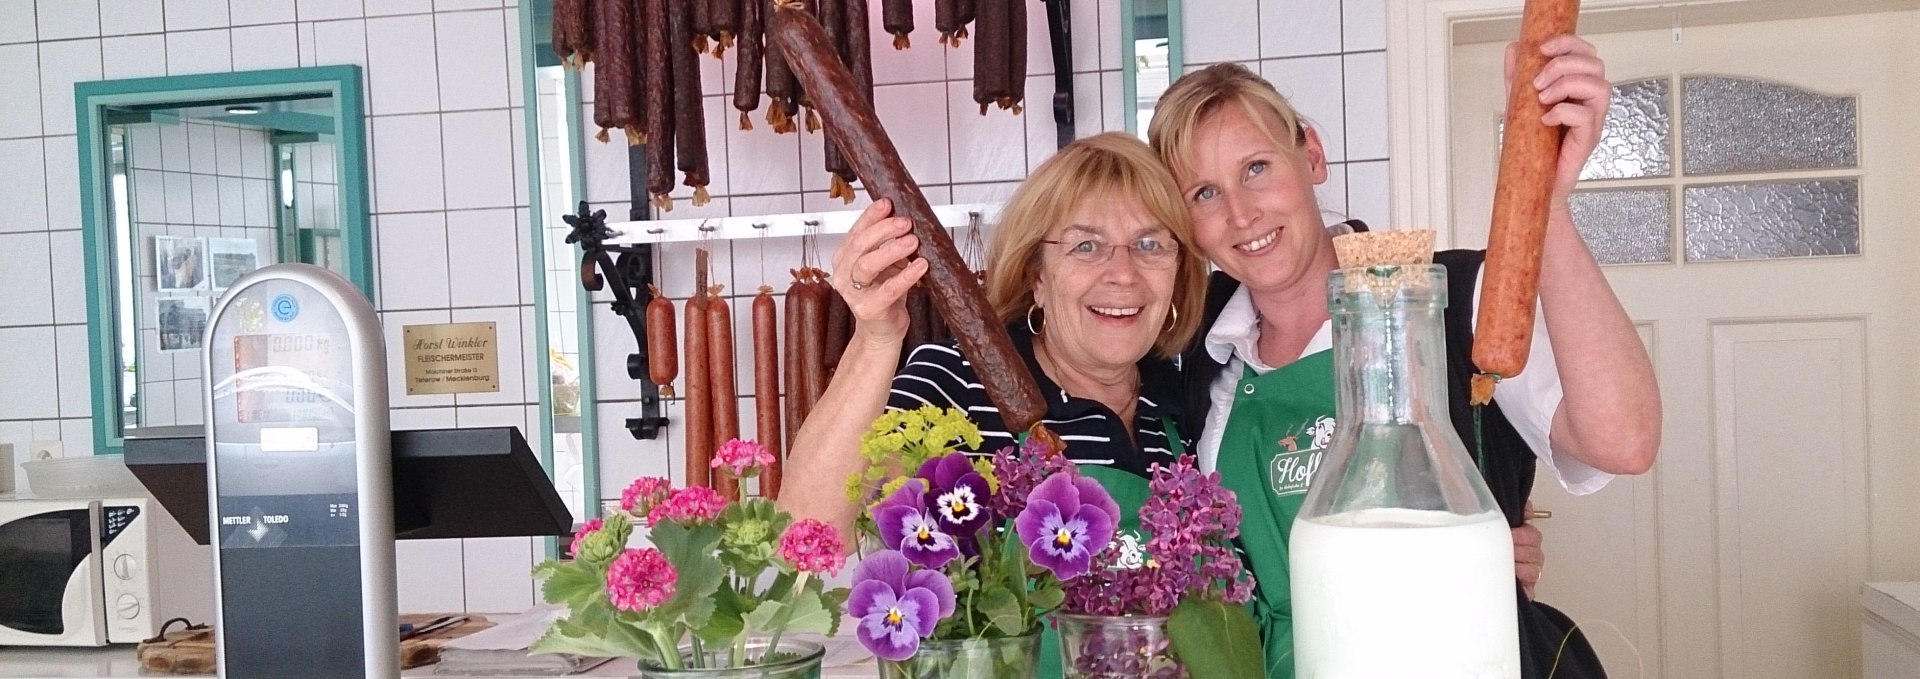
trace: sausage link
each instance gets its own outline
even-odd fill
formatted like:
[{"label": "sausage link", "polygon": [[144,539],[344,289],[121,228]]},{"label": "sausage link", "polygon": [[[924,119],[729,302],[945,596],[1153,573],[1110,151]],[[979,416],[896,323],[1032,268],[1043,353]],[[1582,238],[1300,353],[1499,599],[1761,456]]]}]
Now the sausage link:
[{"label": "sausage link", "polygon": [[1546,111],[1532,82],[1548,62],[1540,50],[1541,43],[1554,36],[1575,30],[1580,0],[1526,0],[1518,49],[1520,57],[1511,84],[1479,306],[1471,358],[1482,375],[1475,377],[1474,403],[1491,401],[1493,380],[1518,375],[1526,366],[1533,328],[1540,264],[1554,176],[1564,130],[1541,122]]},{"label": "sausage link", "polygon": [[619,129],[625,132],[630,146],[639,142],[638,118],[634,109],[637,102],[636,88],[633,2],[602,2],[595,5],[596,14],[592,26],[595,32],[593,39],[596,48],[594,80],[595,91],[593,113],[595,124],[601,128],[596,138],[603,142],[607,141],[609,130]]},{"label": "sausage link", "polygon": [[564,66],[575,69],[583,68],[586,62],[591,59],[592,47],[592,13],[589,9],[587,0],[554,0],[553,9],[551,41],[556,55],[560,57]]},{"label": "sausage link", "polygon": [[979,105],[981,115],[985,115],[989,106],[997,102],[1008,90],[1007,76],[1009,72],[1005,62],[1010,56],[1009,13],[1007,0],[987,0],[979,7],[977,30],[974,35],[974,64],[973,100]]},{"label": "sausage link", "polygon": [[805,333],[800,319],[801,299],[805,295],[804,270],[793,270],[794,280],[787,289],[785,295],[784,323],[787,350],[783,357],[783,375],[786,388],[785,397],[786,401],[784,433],[787,441],[793,441],[798,430],[806,415],[804,388],[803,365],[806,359],[802,347]]},{"label": "sausage link", "polygon": [[691,23],[691,30],[687,42],[698,55],[708,53],[711,48],[708,41],[713,32],[709,5],[707,0],[671,0],[677,4],[682,4],[686,6]]},{"label": "sausage link", "polygon": [[686,302],[685,349],[689,358],[685,367],[686,398],[684,403],[686,430],[686,486],[711,486],[710,459],[716,446],[712,421],[712,397],[708,371],[708,361],[704,360],[708,350],[708,328],[705,312],[707,299],[704,292],[697,292]]},{"label": "sausage link", "polygon": [[783,446],[780,400],[780,386],[777,313],[771,286],[762,285],[751,306],[754,355],[755,364],[756,430],[759,441],[772,454],[773,462],[766,466],[760,478],[760,494],[770,499],[778,499],[782,474]]},{"label": "sausage link", "polygon": [[952,0],[955,28],[953,35],[952,46],[958,48],[963,40],[969,36],[967,25],[976,19],[977,0]]},{"label": "sausage link", "polygon": [[824,358],[824,364],[830,376],[837,368],[841,357],[849,343],[854,322],[849,305],[837,291],[829,286],[827,293]]},{"label": "sausage link", "polygon": [[712,54],[716,59],[721,58],[725,50],[735,45],[735,38],[739,31],[740,10],[739,0],[703,0],[709,3],[709,12],[712,34],[717,44]]},{"label": "sausage link", "polygon": [[914,9],[912,0],[882,0],[883,29],[893,36],[893,46],[897,51],[910,48],[910,35],[914,29]]},{"label": "sausage link", "polygon": [[[721,294],[721,286],[716,285],[710,291],[706,309],[708,330],[708,346],[707,359],[710,388],[710,403],[713,414],[713,439],[716,445],[739,437],[739,409],[735,376],[735,346],[733,340],[733,329],[729,303]],[[712,477],[714,486],[723,496],[733,499],[739,497],[738,480],[724,473],[713,473]]]},{"label": "sausage link", "polygon": [[693,204],[700,207],[710,201],[707,190],[709,174],[700,66],[697,62],[698,54],[693,46],[695,10],[706,6],[704,2],[690,2],[682,0],[670,0],[669,13],[671,67],[674,80],[673,95],[675,122],[675,142],[677,166],[684,174],[683,184],[694,189]]},{"label": "sausage link", "polygon": [[753,130],[749,114],[758,109],[762,86],[764,51],[764,33],[761,19],[763,0],[740,0],[738,30],[735,35],[736,55],[736,71],[734,81],[734,106],[740,113],[740,130]]},{"label": "sausage link", "polygon": [[809,415],[819,401],[827,386],[825,358],[826,348],[826,293],[829,287],[819,275],[821,271],[814,269],[802,296],[803,304],[801,308],[802,344],[808,358],[803,363],[803,383],[806,393],[806,409]]},{"label": "sausage link", "polygon": [[648,144],[646,151],[647,190],[654,205],[663,210],[671,210],[672,205],[669,197],[674,181],[675,113],[674,109],[670,23],[667,4],[671,0],[640,0],[641,14],[639,24],[643,97],[645,101],[645,128]]},{"label": "sausage link", "polygon": [[983,385],[1011,431],[1025,431],[1038,423],[1046,408],[1033,377],[988,303],[978,281],[966,265],[917,184],[913,180],[870,105],[861,98],[848,70],[837,61],[822,29],[810,15],[782,3],[769,15],[768,28],[799,78],[814,92],[823,117],[834,127],[847,156],[870,196],[891,199],[896,214],[909,218],[920,244],[918,255],[930,263],[925,279],[936,305],[954,331],[964,353],[980,373]]},{"label": "sausage link", "polygon": [[1003,0],[1007,18],[1007,48],[1005,89],[998,100],[999,107],[1004,110],[1011,110],[1016,116],[1022,112],[1021,103],[1025,95],[1027,56],[1027,4],[1025,0]]},{"label": "sausage link", "polygon": [[647,343],[650,381],[657,385],[670,397],[672,393],[671,383],[678,377],[678,359],[676,341],[675,315],[672,303],[662,294],[656,285],[649,285],[652,298],[646,307]]},{"label": "sausage link", "polygon": [[[777,134],[794,133],[793,111],[788,104],[792,96],[795,80],[786,60],[784,52],[777,47],[778,35],[766,30],[764,38],[765,44],[765,76],[764,89],[769,100],[766,122]],[[771,8],[763,5],[761,18],[764,31]]]},{"label": "sausage link", "polygon": [[924,285],[915,285],[908,294],[906,301],[909,323],[901,359],[902,363],[914,348],[931,341],[929,320],[928,319],[930,302],[928,293]]},{"label": "sausage link", "polygon": [[955,0],[935,0],[934,4],[935,12],[935,27],[940,36],[939,42],[943,45],[959,46],[956,36],[959,26]]}]

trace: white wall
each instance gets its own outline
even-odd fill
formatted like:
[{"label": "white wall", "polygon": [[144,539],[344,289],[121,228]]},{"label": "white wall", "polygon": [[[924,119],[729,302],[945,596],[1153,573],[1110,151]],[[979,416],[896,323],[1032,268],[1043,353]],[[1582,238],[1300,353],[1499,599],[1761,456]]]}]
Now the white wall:
[{"label": "white wall", "polygon": [[[516,8],[505,0],[0,0],[0,168],[0,287],[0,444],[59,438],[69,456],[92,453],[71,82],[86,80],[348,63],[366,67],[379,299],[391,343],[405,324],[492,320],[501,328],[503,383],[500,394],[418,397],[390,388],[396,428],[515,425],[537,438],[527,201]],[[1255,63],[1324,128],[1334,166],[1322,203],[1382,225],[1387,210],[1383,0],[1184,0],[1189,66],[1231,60]],[[1017,118],[996,109],[983,119],[970,98],[971,49],[945,50],[934,39],[928,2],[912,50],[897,52],[876,41],[876,106],[911,168],[935,203],[999,201],[1053,149],[1050,60],[1041,0],[1030,0],[1029,112]],[[737,131],[729,91],[731,69],[710,60],[706,75],[714,203],[698,210],[682,199],[671,217],[795,212],[826,208],[820,135],[772,135],[757,118],[754,132]],[[518,610],[534,601],[527,568],[536,556],[533,540],[402,541],[399,551],[403,610]],[[633,339],[602,302],[593,312],[600,370],[603,495],[615,495],[632,477],[680,468],[674,433],[653,441],[634,441],[620,424],[638,411],[636,391],[622,369]],[[1076,106],[1081,134],[1122,127],[1117,5],[1110,0],[1074,0]],[[783,290],[799,256],[793,242],[716,244],[716,276],[732,291],[750,293],[764,280]],[[586,141],[586,197],[621,216],[628,200],[624,148]],[[663,279],[669,294],[683,299],[692,283],[687,249],[669,248]],[[751,369],[741,369],[743,396],[751,391]]]}]

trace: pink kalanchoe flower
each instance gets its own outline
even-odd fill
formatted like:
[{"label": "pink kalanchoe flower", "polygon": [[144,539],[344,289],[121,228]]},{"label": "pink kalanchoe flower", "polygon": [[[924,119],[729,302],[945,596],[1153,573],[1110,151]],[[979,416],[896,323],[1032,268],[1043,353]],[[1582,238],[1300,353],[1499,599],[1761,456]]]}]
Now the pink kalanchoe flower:
[{"label": "pink kalanchoe flower", "polygon": [[665,500],[655,505],[647,514],[649,524],[659,524],[667,522],[703,522],[715,520],[728,505],[728,500],[712,489],[700,486],[693,486],[672,491]]},{"label": "pink kalanchoe flower", "polygon": [[829,524],[815,519],[803,519],[791,525],[780,538],[779,556],[800,571],[835,575],[844,564],[843,542],[836,528]]},{"label": "pink kalanchoe flower", "polygon": [[622,493],[621,508],[631,515],[642,516],[648,514],[653,507],[664,501],[673,488],[669,479],[657,477],[639,477]]},{"label": "pink kalanchoe flower", "polygon": [[727,441],[718,448],[709,466],[714,469],[724,469],[731,475],[737,478],[747,478],[755,474],[760,469],[772,464],[775,460],[773,455],[762,445],[755,441],[736,439]]},{"label": "pink kalanchoe flower", "polygon": [[589,536],[603,528],[603,519],[595,518],[586,521],[573,538],[568,553],[578,558],[581,546]]},{"label": "pink kalanchoe flower", "polygon": [[614,606],[622,611],[637,612],[650,610],[662,604],[674,595],[678,573],[660,551],[654,548],[640,549],[628,548],[610,564],[608,571],[606,589]]}]

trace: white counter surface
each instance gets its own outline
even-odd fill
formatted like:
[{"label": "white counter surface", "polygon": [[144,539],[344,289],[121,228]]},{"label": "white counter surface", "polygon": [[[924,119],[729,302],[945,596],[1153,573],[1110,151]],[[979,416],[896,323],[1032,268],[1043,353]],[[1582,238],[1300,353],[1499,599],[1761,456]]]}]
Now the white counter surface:
[{"label": "white counter surface", "polygon": [[[98,648],[0,648],[0,679],[62,679],[71,678],[106,679],[126,677],[189,676],[194,675],[159,675],[143,674],[135,657],[135,649],[131,644]],[[877,670],[870,660],[856,665],[824,668],[822,679],[871,679],[877,676]],[[605,677],[634,676],[632,662],[615,659],[578,676]],[[457,676],[453,675],[435,675],[433,665],[404,671],[403,676],[412,677]],[[490,677],[487,679],[516,679],[512,677]]]}]

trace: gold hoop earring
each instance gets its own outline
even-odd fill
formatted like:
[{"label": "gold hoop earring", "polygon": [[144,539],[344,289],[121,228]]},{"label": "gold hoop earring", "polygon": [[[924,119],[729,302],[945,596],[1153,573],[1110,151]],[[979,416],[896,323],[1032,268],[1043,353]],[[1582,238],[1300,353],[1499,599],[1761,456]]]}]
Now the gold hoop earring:
[{"label": "gold hoop earring", "polygon": [[[1040,330],[1036,328],[1034,321],[1034,312],[1039,308],[1035,305],[1030,307],[1026,315],[1026,322],[1029,333],[1036,337],[1042,334]],[[1044,319],[1041,324],[1044,325]]]},{"label": "gold hoop earring", "polygon": [[1170,331],[1179,323],[1179,313],[1178,308],[1170,305],[1169,310],[1171,313],[1169,322],[1166,329]]}]

